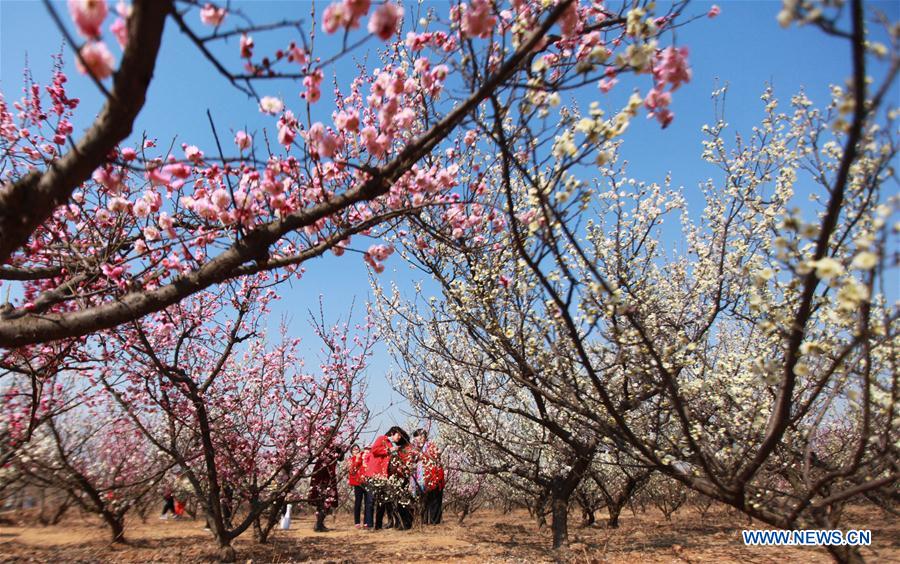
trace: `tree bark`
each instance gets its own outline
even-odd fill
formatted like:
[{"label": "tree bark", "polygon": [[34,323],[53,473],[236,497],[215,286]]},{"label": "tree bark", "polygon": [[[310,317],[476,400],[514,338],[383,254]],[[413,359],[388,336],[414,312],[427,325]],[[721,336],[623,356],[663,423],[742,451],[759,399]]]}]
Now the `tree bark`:
[{"label": "tree bark", "polygon": [[618,528],[619,524],[619,519],[621,511],[623,504],[609,504],[607,508],[609,515],[607,521],[607,528]]},{"label": "tree bark", "polygon": [[114,543],[125,543],[124,528],[124,516],[115,514],[104,510],[101,514],[104,520],[109,527],[111,535],[111,541]]},{"label": "tree bark", "polygon": [[553,539],[553,548],[558,549],[568,544],[568,515],[569,501],[568,496],[555,495],[551,502],[551,512],[552,514],[551,527]]}]

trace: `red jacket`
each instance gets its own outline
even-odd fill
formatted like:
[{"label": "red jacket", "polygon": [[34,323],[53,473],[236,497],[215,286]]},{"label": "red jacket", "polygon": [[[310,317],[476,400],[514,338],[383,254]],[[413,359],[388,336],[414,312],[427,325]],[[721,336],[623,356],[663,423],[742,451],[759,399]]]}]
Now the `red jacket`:
[{"label": "red jacket", "polygon": [[370,448],[368,455],[363,461],[364,467],[363,475],[367,478],[372,477],[387,477],[388,469],[388,464],[390,457],[390,451],[392,444],[390,440],[385,434],[375,439]]},{"label": "red jacket", "polygon": [[445,473],[440,457],[440,453],[435,444],[428,442],[419,454],[419,461],[417,469],[417,479],[420,483],[420,487],[425,491],[431,491],[436,489],[443,490],[446,484]]},{"label": "red jacket", "polygon": [[362,453],[360,453],[351,457],[349,462],[348,475],[348,481],[350,486],[361,486],[364,478],[363,459]]}]

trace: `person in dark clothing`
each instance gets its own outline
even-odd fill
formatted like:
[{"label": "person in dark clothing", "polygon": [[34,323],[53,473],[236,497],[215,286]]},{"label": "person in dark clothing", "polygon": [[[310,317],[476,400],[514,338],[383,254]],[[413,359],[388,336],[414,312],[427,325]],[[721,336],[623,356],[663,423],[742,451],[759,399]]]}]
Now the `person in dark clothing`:
[{"label": "person in dark clothing", "polygon": [[173,493],[167,492],[164,496],[164,504],[160,518],[161,519],[167,519],[170,512],[174,518],[175,514],[175,499]]},{"label": "person in dark clothing", "polygon": [[330,444],[323,447],[314,466],[310,481],[310,487],[308,495],[308,502],[316,508],[316,519],[313,530],[317,532],[324,532],[328,531],[324,524],[325,518],[332,508],[336,507],[338,503],[338,489],[336,468],[337,462],[343,459],[344,453],[339,445]]}]

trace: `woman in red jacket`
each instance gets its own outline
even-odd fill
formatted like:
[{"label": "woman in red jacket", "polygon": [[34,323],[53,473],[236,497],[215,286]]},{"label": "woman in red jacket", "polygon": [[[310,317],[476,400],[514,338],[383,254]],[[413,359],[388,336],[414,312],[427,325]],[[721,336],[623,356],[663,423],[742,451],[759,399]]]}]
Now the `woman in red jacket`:
[{"label": "woman in red jacket", "polygon": [[414,478],[417,494],[422,497],[422,520],[424,524],[440,524],[442,517],[443,490],[445,486],[445,472],[440,457],[440,453],[435,444],[428,441],[428,433],[423,429],[417,429],[413,435],[413,442],[418,449],[416,474]]},{"label": "woman in red jacket", "polygon": [[348,482],[354,493],[354,521],[356,529],[361,527],[361,513],[365,492],[363,485],[363,454],[358,445],[351,446],[351,455],[348,467]]},{"label": "woman in red jacket", "polygon": [[375,528],[375,489],[372,484],[378,481],[386,480],[388,476],[388,465],[391,453],[395,448],[392,441],[400,441],[405,433],[401,428],[393,426],[385,434],[376,438],[363,458],[363,467],[364,481],[368,482],[366,489],[365,505],[364,528]]},{"label": "woman in red jacket", "polygon": [[400,487],[401,491],[397,493],[399,497],[393,500],[393,510],[395,518],[395,527],[400,530],[407,530],[412,527],[413,519],[413,514],[411,510],[410,481],[414,467],[416,454],[408,435],[404,432],[401,440],[397,444],[389,465],[389,478]]}]

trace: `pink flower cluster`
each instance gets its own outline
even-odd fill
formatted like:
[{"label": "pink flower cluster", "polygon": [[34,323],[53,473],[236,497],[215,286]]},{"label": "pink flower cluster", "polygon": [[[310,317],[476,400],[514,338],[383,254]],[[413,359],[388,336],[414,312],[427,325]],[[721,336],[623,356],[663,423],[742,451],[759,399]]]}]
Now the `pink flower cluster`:
[{"label": "pink flower cluster", "polygon": [[333,3],[326,8],[323,17],[322,29],[327,33],[335,33],[339,28],[350,29],[355,29],[359,27],[359,21],[363,16],[367,15],[370,8],[371,0],[345,0]]},{"label": "pink flower cluster", "polygon": [[381,244],[376,245],[372,245],[364,255],[365,262],[371,266],[375,272],[381,274],[384,270],[383,262],[395,251],[392,246]]},{"label": "pink flower cluster", "polygon": [[403,8],[388,0],[378,7],[369,20],[367,29],[371,33],[375,35],[384,41],[389,40],[398,30],[404,13]]},{"label": "pink flower cluster", "polygon": [[[115,59],[104,42],[100,40],[102,25],[108,14],[108,6],[106,0],[69,0],[68,4],[71,17],[80,35],[85,37],[89,40],[80,50],[75,62],[77,70],[83,74],[90,74],[101,80],[111,76],[115,67]],[[113,25],[112,30],[120,45],[124,47],[127,42],[127,28],[125,21],[128,11],[123,2],[118,7],[120,16]]]},{"label": "pink flower cluster", "polygon": [[[494,16],[492,4],[487,0],[473,0],[471,5],[464,3],[460,5],[457,11],[459,15],[461,32],[464,37],[473,37],[486,38],[490,36],[498,19]],[[451,17],[456,20],[453,13],[451,10]]]},{"label": "pink flower cluster", "polygon": [[[671,100],[671,92],[677,90],[681,85],[690,81],[692,74],[687,61],[688,51],[686,47],[679,48],[667,47],[656,54],[653,67],[653,73],[655,84],[644,100],[644,105],[649,111],[648,117],[657,119],[664,129],[674,120],[674,114],[669,107]],[[665,91],[666,86],[670,87],[669,91]]]},{"label": "pink flower cluster", "polygon": [[101,33],[101,27],[108,13],[108,6],[106,0],[69,0],[68,4],[71,16],[80,34],[89,39],[96,39],[100,37]]},{"label": "pink flower cluster", "polygon": [[315,159],[326,158],[332,158],[343,147],[343,138],[327,130],[321,122],[315,122],[305,134],[305,136],[310,155]]},{"label": "pink flower cluster", "polygon": [[227,12],[225,8],[220,8],[211,3],[206,3],[200,11],[200,17],[203,24],[210,26],[216,27],[222,24],[226,16]]}]

